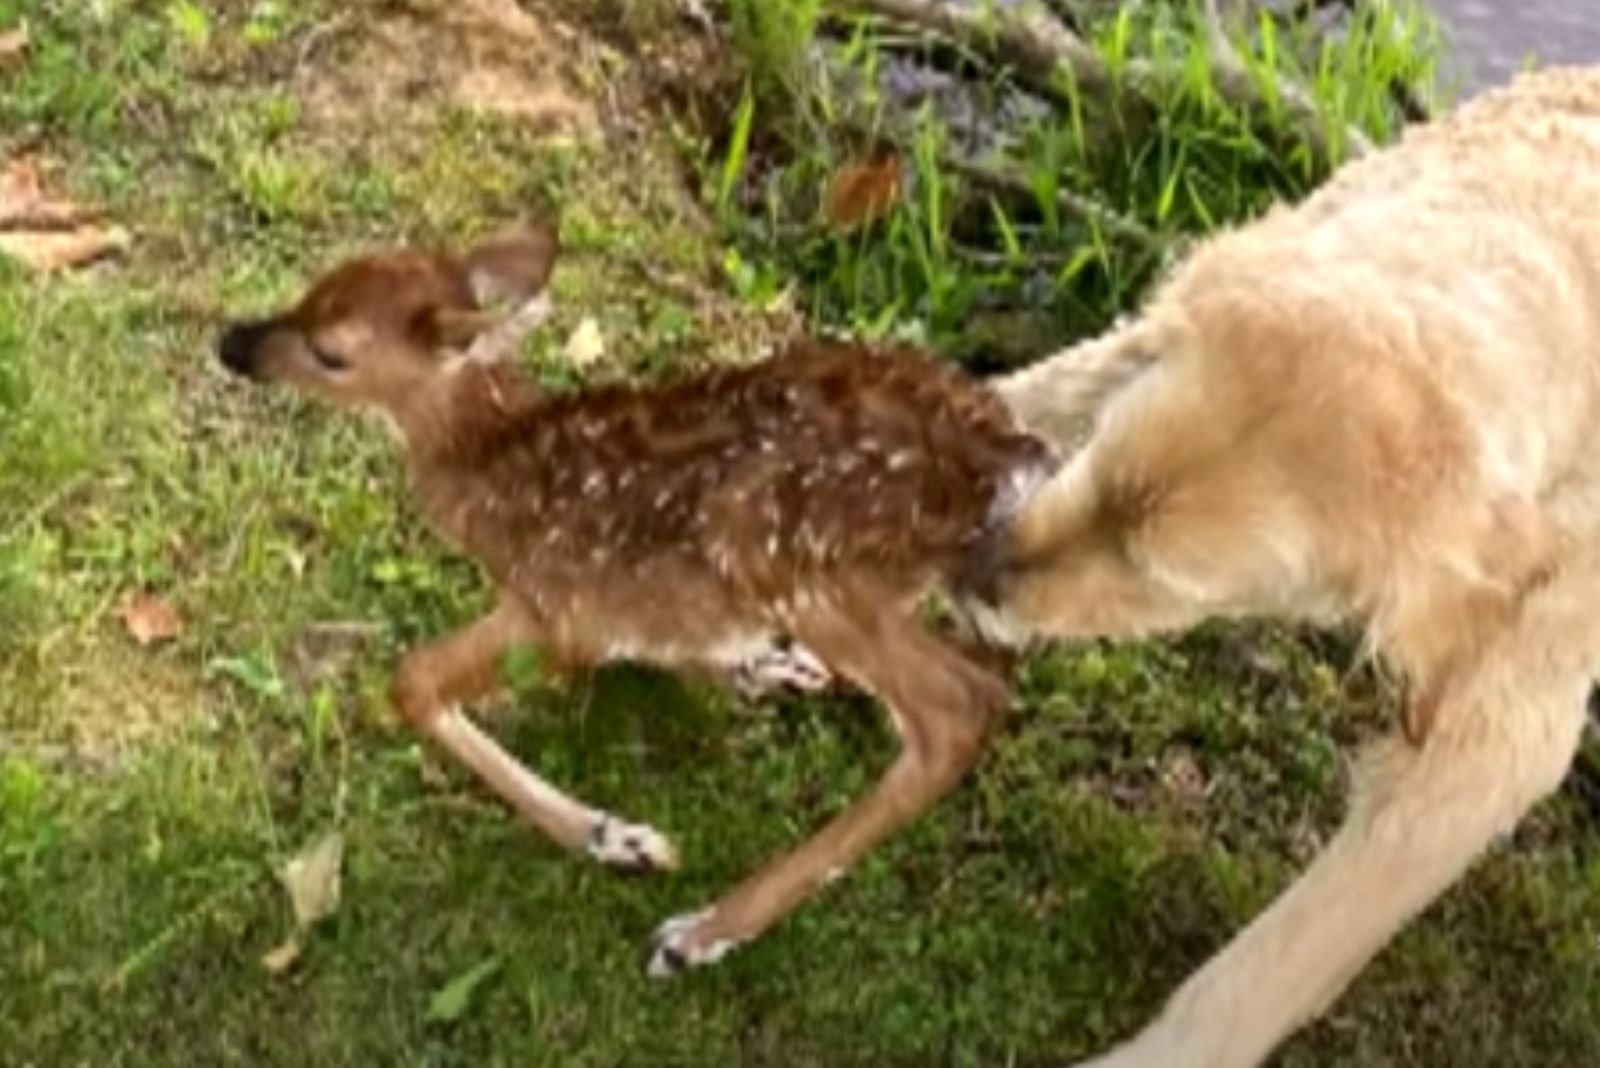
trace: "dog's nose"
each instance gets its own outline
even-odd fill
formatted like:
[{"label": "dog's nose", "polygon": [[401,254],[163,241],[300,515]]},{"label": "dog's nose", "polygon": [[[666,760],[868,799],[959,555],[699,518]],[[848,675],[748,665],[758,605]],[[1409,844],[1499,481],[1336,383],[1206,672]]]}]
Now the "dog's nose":
[{"label": "dog's nose", "polygon": [[230,325],[223,333],[218,344],[218,355],[223,365],[235,373],[249,377],[255,377],[255,353],[258,345],[272,328],[271,321],[256,321]]}]

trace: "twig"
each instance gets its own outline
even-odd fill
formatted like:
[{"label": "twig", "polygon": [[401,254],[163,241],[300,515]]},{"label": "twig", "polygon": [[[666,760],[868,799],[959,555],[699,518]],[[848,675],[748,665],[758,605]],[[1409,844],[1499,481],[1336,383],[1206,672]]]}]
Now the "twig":
[{"label": "twig", "polygon": [[306,32],[300,44],[294,64],[291,79],[297,78],[308,66],[317,50],[350,27],[352,20],[351,13],[345,11],[316,24]]},{"label": "twig", "polygon": [[[1174,246],[1173,241],[1088,196],[1064,189],[1056,189],[1055,200],[1060,208],[1091,227],[1097,227],[1111,236],[1125,240],[1151,252],[1164,253]],[[1010,171],[988,166],[958,156],[942,155],[940,162],[950,170],[978,184],[1013,193],[1033,195],[1033,190],[1023,177]]]},{"label": "twig", "polygon": [[1086,13],[1072,0],[1044,0],[1045,5],[1052,14],[1063,23],[1065,27],[1073,33],[1081,35],[1086,26],[1088,21]]},{"label": "twig", "polygon": [[337,638],[368,639],[381,635],[387,629],[384,623],[362,620],[331,620],[329,621],[315,621],[307,624],[304,630],[307,636]]},{"label": "twig", "polygon": [[1019,255],[976,247],[952,240],[949,246],[957,255],[977,266],[989,269],[1000,269],[1014,267],[1058,267],[1069,261],[1070,253],[1044,250],[1030,250]]}]

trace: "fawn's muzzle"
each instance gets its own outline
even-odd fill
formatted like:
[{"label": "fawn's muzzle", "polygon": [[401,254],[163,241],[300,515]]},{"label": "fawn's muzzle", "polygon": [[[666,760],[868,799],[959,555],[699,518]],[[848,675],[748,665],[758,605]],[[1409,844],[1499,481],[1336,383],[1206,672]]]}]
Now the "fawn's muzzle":
[{"label": "fawn's muzzle", "polygon": [[247,377],[257,377],[256,366],[256,355],[259,345],[276,325],[268,320],[241,323],[230,325],[221,336],[218,347],[219,358],[223,365],[233,372]]}]

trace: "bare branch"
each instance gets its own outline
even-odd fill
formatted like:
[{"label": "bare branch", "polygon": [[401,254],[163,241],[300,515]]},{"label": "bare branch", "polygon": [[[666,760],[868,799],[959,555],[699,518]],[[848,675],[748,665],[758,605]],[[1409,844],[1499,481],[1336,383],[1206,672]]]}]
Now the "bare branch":
[{"label": "bare branch", "polygon": [[1039,12],[983,11],[939,0],[836,0],[839,7],[932,31],[990,55],[1012,67],[1025,86],[1048,99],[1063,100],[1068,96],[1061,78],[1068,72],[1077,85],[1091,92],[1104,93],[1113,88],[1110,73],[1097,54],[1062,23]]},{"label": "bare branch", "polygon": [[[1110,95],[1119,80],[1147,98],[1158,99],[1173,85],[1174,75],[1149,60],[1131,59],[1123,63],[1115,76],[1098,54],[1060,21],[1038,11],[978,10],[942,0],[832,0],[840,8],[920,28],[951,39],[1013,69],[1022,84],[1047,99],[1065,103],[1071,96],[1066,78],[1079,89],[1095,95]],[[1339,136],[1353,155],[1371,150],[1371,143],[1360,131],[1350,128],[1334,131],[1308,92],[1280,77],[1275,85],[1278,102],[1297,133],[1316,149],[1324,152]],[[1212,46],[1212,69],[1217,92],[1228,102],[1257,111],[1267,104],[1256,81],[1229,44],[1225,51]]]},{"label": "bare branch", "polygon": [[[1061,210],[1089,226],[1097,228],[1110,236],[1133,244],[1149,252],[1163,254],[1176,247],[1172,240],[1088,196],[1064,189],[1055,191],[1055,200]],[[951,171],[979,185],[1014,193],[1033,195],[1033,190],[1022,176],[1002,168],[987,166],[959,156],[943,155],[939,161]]]},{"label": "bare branch", "polygon": [[[1219,92],[1225,97],[1240,101],[1245,94],[1258,95],[1254,77],[1232,43],[1217,0],[1204,0],[1204,17],[1211,54],[1213,72]],[[1320,128],[1327,134],[1333,131],[1328,130],[1314,98],[1306,89],[1282,74],[1277,72],[1270,74],[1278,101],[1293,117],[1302,129]],[[1372,143],[1363,132],[1352,125],[1347,125],[1343,132],[1350,154],[1357,156],[1369,154],[1373,149]]]}]

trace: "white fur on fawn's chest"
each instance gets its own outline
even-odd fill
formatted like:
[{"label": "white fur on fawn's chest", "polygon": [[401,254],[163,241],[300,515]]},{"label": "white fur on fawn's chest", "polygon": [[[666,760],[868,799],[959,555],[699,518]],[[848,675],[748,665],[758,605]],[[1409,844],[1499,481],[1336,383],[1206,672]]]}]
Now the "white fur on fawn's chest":
[{"label": "white fur on fawn's chest", "polygon": [[815,660],[814,656],[798,645],[786,645],[775,633],[751,631],[726,637],[717,642],[701,648],[670,643],[648,643],[630,635],[619,636],[605,646],[604,655],[606,661],[646,661],[664,664],[696,664],[732,670],[759,660],[781,650]]}]

